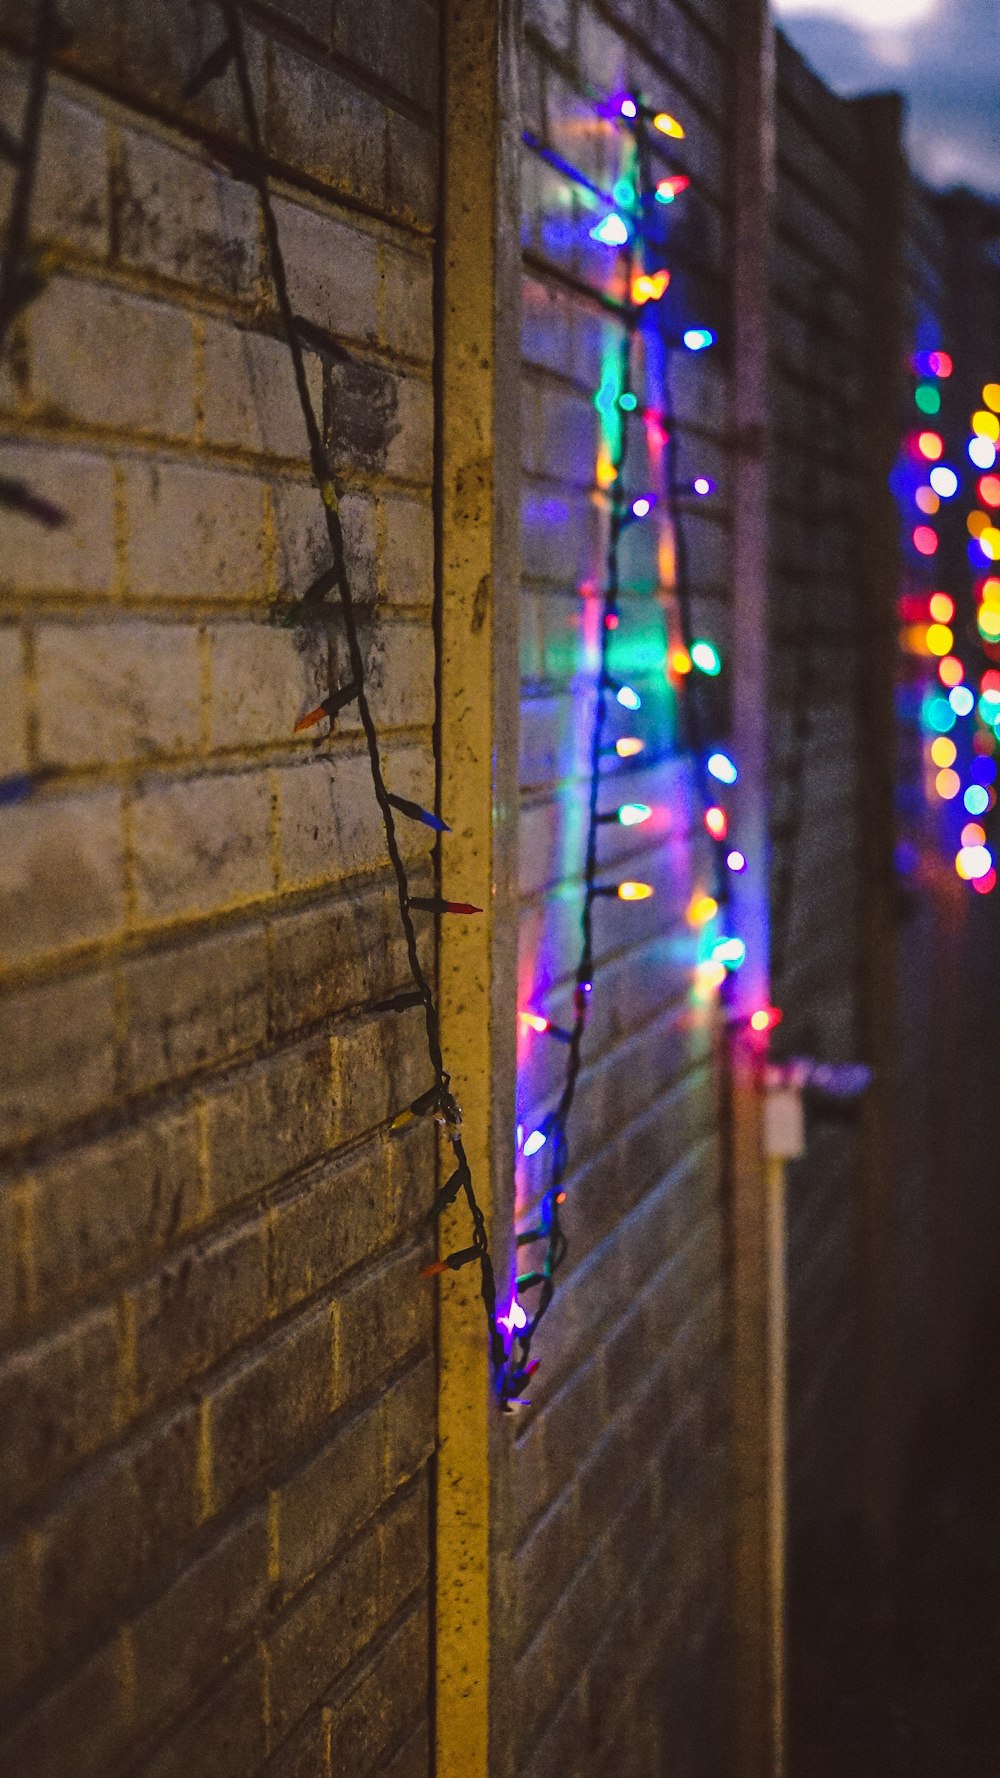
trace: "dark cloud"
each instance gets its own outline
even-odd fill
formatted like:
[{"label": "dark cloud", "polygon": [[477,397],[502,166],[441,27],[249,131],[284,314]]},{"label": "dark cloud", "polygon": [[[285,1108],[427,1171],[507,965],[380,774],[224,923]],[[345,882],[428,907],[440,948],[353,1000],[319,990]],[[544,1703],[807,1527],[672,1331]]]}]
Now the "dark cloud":
[{"label": "dark cloud", "polygon": [[[831,0],[830,16],[812,13],[797,18],[778,0],[775,6],[781,28],[810,63],[834,89],[846,95],[889,89],[899,90],[908,98],[908,141],[914,165],[933,185],[966,184],[992,198],[1000,198],[1000,5],[997,0],[940,0],[932,18],[890,33],[862,29],[836,16],[836,0]],[[877,19],[878,7],[873,0],[872,16]]]}]

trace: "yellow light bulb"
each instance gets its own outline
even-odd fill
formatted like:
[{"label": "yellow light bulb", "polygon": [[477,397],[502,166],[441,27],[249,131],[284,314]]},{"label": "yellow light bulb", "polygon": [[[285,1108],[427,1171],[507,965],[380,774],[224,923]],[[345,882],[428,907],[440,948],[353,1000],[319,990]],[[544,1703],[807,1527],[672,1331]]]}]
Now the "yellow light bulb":
[{"label": "yellow light bulb", "polygon": [[605,489],[611,486],[615,482],[617,475],[617,470],[606,445],[602,443],[597,460],[595,476],[598,487]]},{"label": "yellow light bulb", "polygon": [[624,881],[618,885],[617,895],[624,901],[640,901],[650,898],[655,892],[651,885],[636,881]]},{"label": "yellow light bulb", "polygon": [[981,410],[973,414],[971,425],[974,433],[995,443],[1000,437],[1000,420],[995,413]]},{"label": "yellow light bulb", "polygon": [[986,408],[992,410],[995,414],[1000,414],[1000,383],[988,383],[982,391],[982,398]]},{"label": "yellow light bulb", "polygon": [[684,139],[685,131],[682,125],[671,115],[665,112],[660,112],[653,117],[653,126],[659,131],[670,138],[678,140]]},{"label": "yellow light bulb", "polygon": [[664,268],[653,274],[639,274],[632,279],[631,288],[631,301],[637,306],[641,306],[648,302],[658,300],[665,293],[670,281],[670,273]]},{"label": "yellow light bulb", "polygon": [[940,768],[946,768],[952,766],[957,756],[957,749],[955,743],[949,738],[945,736],[939,736],[932,743],[930,749],[930,756],[934,765]]},{"label": "yellow light bulb", "polygon": [[926,643],[928,651],[933,655],[942,656],[950,654],[954,643],[953,631],[946,625],[935,623],[928,626],[926,633]]},{"label": "yellow light bulb", "polygon": [[685,647],[678,647],[672,650],[670,657],[670,667],[673,672],[682,676],[691,672],[693,664],[689,653]]},{"label": "yellow light bulb", "polygon": [[643,751],[645,743],[641,739],[634,737],[622,737],[616,743],[616,751],[619,757],[624,759],[634,757]]},{"label": "yellow light bulb", "polygon": [[978,538],[979,547],[990,561],[1000,561],[1000,528],[990,526],[982,531]]},{"label": "yellow light bulb", "polygon": [[688,924],[695,928],[705,925],[714,918],[718,911],[718,904],[714,897],[706,894],[696,894],[691,898],[686,911],[686,917]]},{"label": "yellow light bulb", "polygon": [[943,623],[950,623],[954,615],[955,607],[953,599],[945,593],[938,592],[931,595],[929,606],[930,617],[933,621]]}]

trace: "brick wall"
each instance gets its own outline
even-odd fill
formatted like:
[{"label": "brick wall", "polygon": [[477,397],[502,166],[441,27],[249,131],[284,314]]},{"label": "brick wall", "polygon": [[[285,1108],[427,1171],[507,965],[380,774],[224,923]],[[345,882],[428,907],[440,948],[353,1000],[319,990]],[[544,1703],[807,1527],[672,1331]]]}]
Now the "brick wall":
[{"label": "brick wall", "polygon": [[[349,707],[328,746],[291,732],[344,659],[342,628],[287,629],[276,618],[325,563],[324,530],[252,187],[231,170],[243,126],[232,72],[183,105],[177,95],[221,35],[221,14],[192,0],[63,2],[76,41],[51,82],[32,225],[48,282],[17,324],[0,377],[0,471],[66,512],[57,530],[6,511],[0,573],[0,778],[30,777],[30,795],[0,810],[0,1414],[6,1432],[0,1479],[0,1768],[22,1778],[425,1776],[430,1766],[430,1510],[436,1386],[432,1292],[419,1281],[435,1160],[430,1132],[390,1133],[392,1116],[428,1084],[418,1012],[376,1018],[373,1003],[407,986],[406,961],[361,734]],[[593,1013],[570,1131],[569,1256],[539,1338],[531,1407],[492,1428],[497,1494],[493,1671],[511,1723],[498,1774],[713,1778],[729,1769],[729,1278],[718,1026],[692,994],[687,899],[710,882],[696,787],[661,671],[675,541],[663,510],[627,537],[615,670],[636,683],[666,740],[614,786],[658,810],[650,828],[601,830],[601,863],[655,883],[653,902],[597,907]],[[435,791],[433,256],[436,229],[438,20],[430,0],[291,0],[248,6],[248,45],[295,310],[311,324],[305,368],[337,477],[389,787],[432,805]],[[854,1060],[865,1035],[864,641],[870,614],[857,517],[864,491],[867,173],[864,122],[781,47],[772,329],[772,880],[785,1048]],[[611,270],[562,174],[527,146],[523,158],[522,524],[519,1001],[568,1022],[578,937],[594,636],[608,513],[595,485],[601,365],[621,344]],[[620,138],[596,117],[591,93],[633,86],[684,119],[691,187],[678,211],[669,257],[684,312],[720,328],[720,349],[670,366],[681,481],[703,472],[719,483],[711,503],[681,502],[696,628],[727,650],[734,607],[731,294],[737,0],[527,0],[521,74],[524,127],[605,188],[619,173]],[[792,1543],[856,1502],[861,1483],[862,1147],[857,1127],[824,1123],[790,1182],[790,1462]],[[918,1321],[930,1186],[913,1174],[893,1238],[899,1347]],[[562,1050],[519,1033],[517,1118],[533,1127],[561,1088]],[[27,80],[22,9],[0,1],[0,116],[16,132]],[[925,215],[909,221],[916,289],[941,247]],[[428,840],[401,828],[414,888],[432,883]],[[638,362],[639,404],[665,405],[655,350]],[[523,1158],[515,1181],[519,1222],[545,1179]],[[636,431],[629,480],[655,485],[656,465]]]},{"label": "brick wall", "polygon": [[[325,559],[321,504],[310,486],[304,429],[273,298],[253,188],[225,171],[226,148],[244,135],[232,71],[184,106],[178,92],[223,33],[212,5],[64,4],[75,47],[50,85],[32,225],[50,280],[16,327],[0,383],[1,471],[59,505],[68,522],[53,532],[6,512],[0,581],[5,689],[0,774],[32,774],[33,794],[0,814],[0,1042],[3,1046],[0,1319],[2,1714],[0,1765],[13,1778],[93,1774],[419,1772],[427,1770],[429,1473],[434,1421],[431,1296],[418,1277],[434,1161],[425,1132],[389,1138],[387,1120],[424,1086],[418,1015],[374,1019],[364,1009],[408,980],[367,763],[350,713],[327,748],[291,728],[325,692],[326,653],[343,651],[339,622],[309,633],[272,622],[274,601],[301,594]],[[390,788],[433,801],[432,236],[435,221],[437,32],[432,5],[286,3],[252,10],[250,67],[277,182],[276,208],[296,310],[319,329],[307,374],[342,486],[349,555]],[[1,6],[0,112],[19,129],[30,9]],[[409,826],[402,836],[418,882],[428,845]]]},{"label": "brick wall", "polygon": [[[860,913],[867,867],[861,818],[866,756],[862,709],[869,610],[863,538],[865,374],[872,323],[865,292],[865,138],[851,106],[830,94],[779,36],[777,103],[777,178],[772,270],[771,363],[773,446],[771,537],[772,958],[774,998],[785,1014],[780,1043],[787,1052],[840,1062],[862,1056],[864,972]],[[861,1226],[859,1125],[843,1119],[812,1122],[806,1157],[789,1175],[789,1504],[793,1541],[855,1502],[860,1456]]]},{"label": "brick wall", "polygon": [[[711,1016],[690,995],[693,941],[682,914],[693,889],[710,884],[689,762],[674,750],[672,692],[664,705],[664,617],[672,602],[669,521],[661,514],[625,536],[620,617],[609,667],[644,695],[635,731],[652,741],[639,770],[608,778],[601,806],[637,796],[658,810],[648,828],[601,830],[601,876],[632,875],[655,884],[656,898],[630,908],[598,903],[595,916],[597,962],[580,1085],[569,1128],[571,1162],[565,1218],[570,1252],[534,1350],[542,1361],[510,1452],[507,1551],[515,1742],[509,1768],[535,1778],[551,1773],[717,1774],[725,1768],[726,1386],[718,1097]],[[607,499],[594,488],[600,434],[594,396],[621,343],[621,326],[604,299],[616,290],[618,256],[587,238],[598,209],[529,147],[522,162],[524,249],[520,1003],[570,1023],[578,944],[594,661],[606,546]],[[607,191],[621,171],[622,134],[600,120],[588,95],[635,87],[684,121],[691,185],[667,261],[707,303],[724,303],[732,71],[726,6],[608,6],[531,4],[522,72],[525,129]],[[683,504],[697,629],[726,643],[730,589],[727,466],[730,384],[724,355],[671,354],[681,480],[703,471],[721,482],[710,516]],[[561,1047],[521,1033],[517,1111],[526,1132],[553,1106],[562,1083]],[[629,442],[628,484],[633,493],[659,484],[640,423]],[[518,1164],[517,1197],[523,1219],[545,1183],[547,1153]],[[640,408],[664,406],[655,352],[639,357],[635,388]]]}]

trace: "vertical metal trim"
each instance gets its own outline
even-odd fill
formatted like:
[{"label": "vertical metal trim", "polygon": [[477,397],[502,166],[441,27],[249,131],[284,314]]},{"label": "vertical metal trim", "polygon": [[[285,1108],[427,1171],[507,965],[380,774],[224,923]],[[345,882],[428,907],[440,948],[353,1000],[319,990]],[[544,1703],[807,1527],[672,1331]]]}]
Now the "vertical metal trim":
[{"label": "vertical metal trim", "polygon": [[[438,974],[443,1047],[465,1118],[465,1142],[488,1226],[501,1293],[508,1276],[512,1216],[517,924],[516,863],[518,766],[519,430],[520,313],[518,0],[443,0],[442,195],[437,304],[440,807],[451,828],[440,848],[442,894],[483,906],[483,916],[442,921]],[[496,1715],[491,1697],[496,1584],[495,1493],[501,1482],[506,1431],[492,1395],[478,1267],[442,1279],[439,1306],[439,1445],[436,1498],[435,1770],[438,1778],[488,1778]],[[460,1203],[441,1229],[442,1252],[468,1244],[467,1214]]]}]

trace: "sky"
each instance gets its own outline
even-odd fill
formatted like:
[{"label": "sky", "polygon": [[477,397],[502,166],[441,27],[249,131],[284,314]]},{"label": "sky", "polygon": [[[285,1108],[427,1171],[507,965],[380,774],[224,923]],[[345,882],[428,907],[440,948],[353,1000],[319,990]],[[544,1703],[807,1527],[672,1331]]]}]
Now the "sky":
[{"label": "sky", "polygon": [[843,95],[890,89],[902,91],[909,103],[909,151],[916,170],[940,190],[962,184],[1000,201],[1000,0],[772,0],[773,13],[788,37],[827,84]]}]

